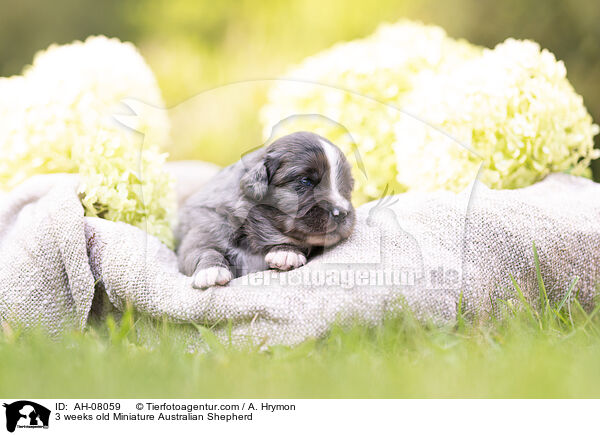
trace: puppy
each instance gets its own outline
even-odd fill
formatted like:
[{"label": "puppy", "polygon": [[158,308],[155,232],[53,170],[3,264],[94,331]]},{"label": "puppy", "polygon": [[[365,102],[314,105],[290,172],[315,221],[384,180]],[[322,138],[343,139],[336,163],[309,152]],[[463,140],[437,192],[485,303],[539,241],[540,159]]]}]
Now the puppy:
[{"label": "puppy", "polygon": [[194,277],[193,286],[199,288],[226,284],[235,277],[270,268],[288,270],[304,265],[313,248],[330,246],[350,236],[355,222],[355,212],[350,200],[354,182],[349,164],[341,151],[328,140],[314,133],[296,132],[277,140],[267,147],[260,148],[236,163],[222,170],[198,192],[192,195],[181,208],[176,236],[178,241],[177,253],[180,272]]}]

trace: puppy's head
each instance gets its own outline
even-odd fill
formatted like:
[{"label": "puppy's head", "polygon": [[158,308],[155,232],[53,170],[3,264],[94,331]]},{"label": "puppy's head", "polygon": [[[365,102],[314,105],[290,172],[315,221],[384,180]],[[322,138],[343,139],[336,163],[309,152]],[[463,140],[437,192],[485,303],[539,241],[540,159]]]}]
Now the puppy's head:
[{"label": "puppy's head", "polygon": [[244,193],[251,201],[268,206],[270,217],[282,232],[309,245],[318,246],[329,246],[349,236],[354,226],[355,214],[351,201],[351,194],[354,183],[350,167],[343,153],[334,145],[326,139],[316,134],[307,132],[297,132],[281,138],[271,144],[258,158],[242,177],[240,185]]}]

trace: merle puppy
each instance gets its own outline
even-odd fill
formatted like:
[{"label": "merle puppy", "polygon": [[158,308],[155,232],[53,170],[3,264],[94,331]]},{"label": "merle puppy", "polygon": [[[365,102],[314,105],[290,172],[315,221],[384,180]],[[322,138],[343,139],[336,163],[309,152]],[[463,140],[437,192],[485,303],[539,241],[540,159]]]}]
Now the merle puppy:
[{"label": "merle puppy", "polygon": [[350,198],[354,182],[348,162],[342,152],[328,140],[314,133],[298,132],[278,139],[269,146],[258,149],[234,164],[222,170],[198,192],[188,199],[180,212],[180,219],[176,234],[179,243],[177,251],[180,272],[190,276],[194,275],[193,286],[199,288],[228,284],[231,279],[245,274],[270,268],[286,270],[302,266],[313,248],[330,246],[349,236],[354,226],[355,214]]}]

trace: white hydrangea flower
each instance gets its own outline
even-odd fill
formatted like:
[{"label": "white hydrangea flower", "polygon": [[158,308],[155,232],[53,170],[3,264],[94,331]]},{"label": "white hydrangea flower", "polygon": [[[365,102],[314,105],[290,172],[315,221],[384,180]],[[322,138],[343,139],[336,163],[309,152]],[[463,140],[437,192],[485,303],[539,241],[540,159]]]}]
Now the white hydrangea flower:
[{"label": "white hydrangea flower", "polygon": [[22,76],[0,79],[0,152],[3,158],[0,162],[0,186],[9,189],[33,174],[61,172],[80,173],[80,195],[87,215],[125,222],[138,226],[172,246],[173,241],[170,226],[174,205],[173,182],[162,166],[167,156],[159,151],[167,143],[169,136],[169,121],[165,110],[155,110],[137,114],[134,129],[142,133],[143,137],[115,121],[114,115],[131,113],[120,102],[124,99],[134,99],[155,107],[165,107],[153,73],[132,44],[99,36],[61,46],[54,45],[36,55],[32,65],[26,68]]},{"label": "white hydrangea flower", "polygon": [[[422,74],[444,73],[465,60],[477,56],[481,49],[464,41],[457,41],[448,37],[442,28],[403,20],[393,25],[387,24],[380,26],[373,35],[361,40],[338,44],[332,48],[307,59],[287,74],[285,78],[270,89],[267,103],[261,111],[265,137],[269,137],[274,126],[284,119],[293,116],[307,114],[319,114],[335,122],[331,123],[307,119],[287,122],[281,134],[300,129],[310,129],[328,138],[340,146],[345,153],[350,154],[356,146],[367,171],[367,177],[357,170],[359,163],[354,161],[356,184],[354,200],[359,203],[378,198],[387,184],[396,192],[404,189],[396,181],[397,169],[393,145],[395,140],[394,126],[402,115],[399,109],[404,105],[404,100]],[[285,81],[285,79],[295,79],[303,82]]]},{"label": "white hydrangea flower", "polygon": [[403,116],[395,126],[395,145],[399,182],[411,189],[430,190],[440,189],[459,190],[467,186],[483,162],[482,181],[492,188],[519,188],[532,184],[552,172],[567,171],[576,175],[585,175],[591,160],[600,156],[600,150],[594,150],[593,138],[598,132],[580,97],[568,82],[564,64],[534,42],[509,39],[492,50],[486,49],[479,57],[466,61],[447,74],[439,74],[417,85],[405,101],[408,112],[416,113],[471,148],[472,153],[420,122]]},{"label": "white hydrangea flower", "polygon": [[564,64],[534,42],[509,40],[490,51],[448,38],[443,30],[437,27],[402,21],[394,25],[384,25],[368,38],[338,45],[306,60],[285,77],[305,82],[281,82],[273,86],[261,114],[267,138],[280,120],[296,115],[319,114],[334,121],[329,123],[309,118],[286,122],[281,134],[298,129],[310,129],[331,139],[349,154],[356,146],[366,167],[367,178],[355,170],[356,186],[354,199],[359,203],[377,198],[388,184],[396,192],[406,190],[462,189],[474,180],[480,165],[484,164],[483,181],[493,188],[525,187],[553,171],[568,171],[579,176],[588,172],[590,160],[598,157],[599,151],[593,149],[593,136],[598,132],[583,104],[567,80]]}]

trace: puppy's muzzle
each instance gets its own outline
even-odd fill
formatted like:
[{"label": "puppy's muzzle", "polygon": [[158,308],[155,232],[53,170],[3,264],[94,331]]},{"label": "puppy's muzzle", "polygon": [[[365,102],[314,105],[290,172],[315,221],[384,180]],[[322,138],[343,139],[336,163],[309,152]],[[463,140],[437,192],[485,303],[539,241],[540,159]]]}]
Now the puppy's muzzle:
[{"label": "puppy's muzzle", "polygon": [[344,221],[348,214],[346,210],[335,207],[333,207],[333,208],[330,212],[330,214],[336,223],[340,223]]},{"label": "puppy's muzzle", "polygon": [[346,218],[349,212],[346,208],[340,205],[331,203],[326,201],[319,204],[321,208],[322,208],[328,212],[331,219],[338,224],[343,222]]}]

